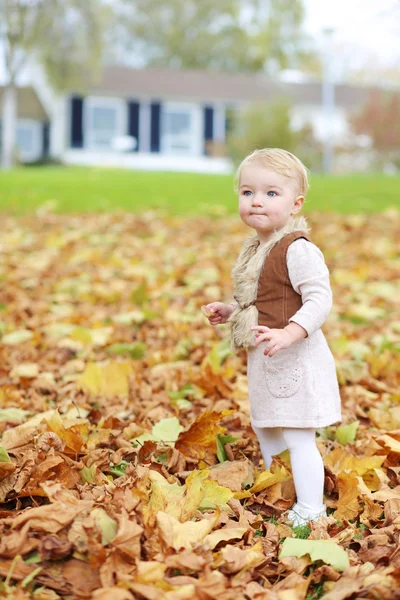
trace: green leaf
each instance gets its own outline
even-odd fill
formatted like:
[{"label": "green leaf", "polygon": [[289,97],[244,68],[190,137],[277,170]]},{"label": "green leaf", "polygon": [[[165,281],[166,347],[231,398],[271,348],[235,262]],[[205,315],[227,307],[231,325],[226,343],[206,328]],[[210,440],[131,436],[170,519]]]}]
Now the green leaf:
[{"label": "green leaf", "polygon": [[21,422],[25,421],[28,415],[32,414],[31,412],[21,409],[13,407],[10,407],[5,409],[0,409],[0,421],[17,422]]},{"label": "green leaf", "polygon": [[191,338],[181,338],[176,346],[173,356],[173,360],[182,360],[186,359],[189,355],[191,347],[193,346],[193,342]]},{"label": "green leaf", "polygon": [[211,366],[213,373],[218,373],[222,365],[228,356],[231,354],[229,338],[228,338],[214,345],[210,352],[206,356],[205,360],[208,361]]},{"label": "green leaf", "polygon": [[187,399],[190,395],[194,399],[199,399],[202,397],[202,393],[199,387],[191,384],[187,384],[177,391],[169,391],[168,394],[171,399],[171,405],[183,409],[191,407],[192,402]]},{"label": "green leaf", "polygon": [[359,425],[359,421],[358,420],[350,424],[337,427],[336,432],[336,439],[340,444],[345,445],[349,442],[355,441],[356,437],[357,430]]},{"label": "green leaf", "polygon": [[32,338],[34,334],[31,330],[21,329],[23,330],[16,330],[10,333],[3,336],[2,339],[2,344],[15,345],[26,341]]},{"label": "green leaf", "polygon": [[144,280],[137,288],[131,292],[130,299],[132,303],[138,306],[142,306],[149,299],[148,294],[148,290],[146,282]]},{"label": "green leaf", "polygon": [[108,515],[102,508],[95,508],[90,513],[96,521],[100,527],[102,532],[102,544],[106,545],[110,542],[116,537],[118,529],[118,523],[110,517]]},{"label": "green leaf", "polygon": [[223,444],[230,443],[231,443],[239,439],[240,438],[236,437],[230,435],[218,434],[218,435],[221,440]]},{"label": "green leaf", "polygon": [[156,424],[152,429],[152,433],[155,439],[161,441],[174,442],[178,439],[179,433],[185,429],[181,426],[177,417],[163,419]]},{"label": "green leaf", "polygon": [[224,443],[223,443],[219,434],[216,435],[217,456],[220,463],[221,463],[227,460],[227,455],[225,449]]},{"label": "green leaf", "polygon": [[339,545],[329,540],[309,540],[293,538],[286,538],[279,554],[279,559],[290,556],[294,556],[299,558],[307,554],[309,554],[312,561],[321,560],[326,563],[332,565],[332,567],[338,571],[342,571],[349,566],[349,558],[347,552]]},{"label": "green leaf", "polygon": [[36,576],[37,575],[42,571],[42,567],[39,567],[34,570],[28,575],[24,578],[21,584],[21,587],[24,588],[30,583],[31,583]]},{"label": "green leaf", "polygon": [[168,394],[171,400],[183,399],[187,399],[190,395],[195,399],[199,399],[202,397],[202,393],[199,387],[193,384],[187,384],[177,391],[169,391]]},{"label": "green leaf", "polygon": [[124,475],[126,470],[130,463],[128,461],[122,460],[119,464],[114,466],[110,468],[110,472],[118,477]]},{"label": "green leaf", "polygon": [[156,457],[156,461],[166,466],[168,465],[168,454],[166,453],[161,453]]},{"label": "green leaf", "polygon": [[11,460],[6,450],[3,446],[0,445],[0,462],[7,463],[11,462]]},{"label": "green leaf", "polygon": [[27,558],[23,559],[26,564],[35,564],[40,563],[42,562],[42,558],[40,556],[37,551],[32,552]]},{"label": "green leaf", "polygon": [[85,483],[95,483],[95,478],[96,466],[95,464],[90,467],[86,467],[86,466],[81,470],[79,471],[82,479]]},{"label": "green leaf", "polygon": [[217,456],[219,460],[221,463],[227,460],[227,454],[225,449],[225,445],[226,443],[230,443],[235,441],[240,438],[229,435],[217,434],[216,437],[217,452]]},{"label": "green leaf", "polygon": [[148,440],[156,442],[162,442],[168,445],[174,445],[174,444],[178,438],[180,432],[184,430],[176,417],[169,418],[163,419],[153,426],[151,433],[145,433],[138,437],[131,440],[133,442],[143,443]]},{"label": "green leaf", "polygon": [[143,359],[147,346],[142,342],[141,342],[114,344],[107,348],[107,353],[115,355],[124,355],[128,354],[132,359]]}]

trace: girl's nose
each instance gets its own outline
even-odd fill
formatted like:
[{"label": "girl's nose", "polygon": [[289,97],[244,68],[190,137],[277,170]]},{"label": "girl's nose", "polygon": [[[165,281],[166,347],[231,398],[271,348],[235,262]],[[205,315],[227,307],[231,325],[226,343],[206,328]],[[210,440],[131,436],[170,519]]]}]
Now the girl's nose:
[{"label": "girl's nose", "polygon": [[256,194],[253,197],[252,205],[255,206],[262,206],[262,201],[260,197]]}]

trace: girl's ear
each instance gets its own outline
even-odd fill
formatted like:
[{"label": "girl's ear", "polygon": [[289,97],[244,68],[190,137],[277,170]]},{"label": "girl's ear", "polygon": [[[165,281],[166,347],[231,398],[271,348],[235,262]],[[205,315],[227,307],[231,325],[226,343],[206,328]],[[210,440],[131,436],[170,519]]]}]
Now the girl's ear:
[{"label": "girl's ear", "polygon": [[291,214],[293,215],[299,212],[303,206],[305,199],[303,195],[298,195],[295,200],[293,206]]}]

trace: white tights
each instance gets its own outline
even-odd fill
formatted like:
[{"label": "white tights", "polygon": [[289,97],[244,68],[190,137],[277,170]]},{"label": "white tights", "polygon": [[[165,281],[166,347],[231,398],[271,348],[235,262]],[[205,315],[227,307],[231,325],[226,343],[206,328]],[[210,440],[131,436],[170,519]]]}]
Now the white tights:
[{"label": "white tights", "polygon": [[316,445],[315,434],[315,429],[309,428],[300,429],[296,428],[259,428],[252,426],[258,438],[266,469],[269,469],[272,461],[272,456],[280,453],[286,449],[290,452],[292,471],[298,503],[311,510],[320,510],[323,505],[324,470],[322,457]]}]

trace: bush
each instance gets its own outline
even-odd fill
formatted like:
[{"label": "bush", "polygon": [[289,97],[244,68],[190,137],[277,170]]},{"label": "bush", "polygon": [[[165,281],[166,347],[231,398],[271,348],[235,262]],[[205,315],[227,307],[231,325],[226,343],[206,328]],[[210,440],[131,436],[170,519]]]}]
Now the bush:
[{"label": "bush", "polygon": [[291,126],[291,105],[288,99],[284,97],[270,103],[258,103],[250,105],[241,111],[237,111],[232,121],[231,129],[227,137],[227,150],[234,163],[238,164],[246,155],[256,149],[267,147],[279,147],[293,153],[301,159],[308,168],[315,170],[320,170],[322,163],[322,146],[314,137],[312,126],[308,124],[297,131]]}]

